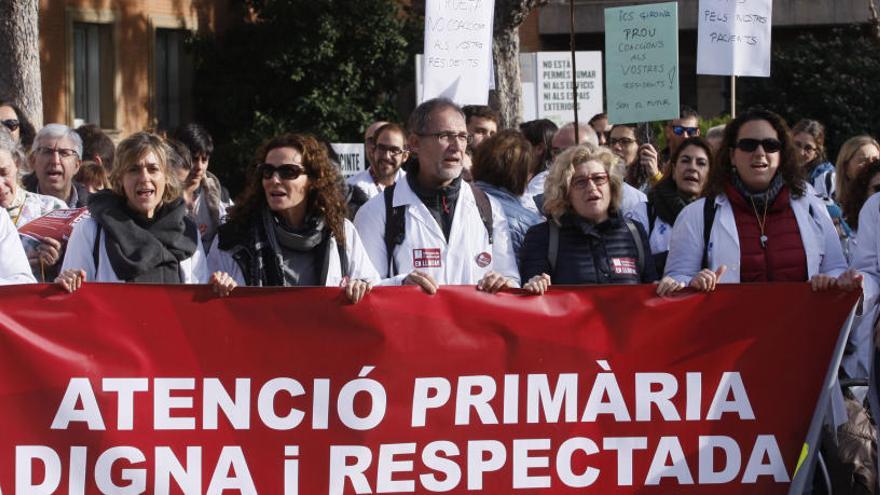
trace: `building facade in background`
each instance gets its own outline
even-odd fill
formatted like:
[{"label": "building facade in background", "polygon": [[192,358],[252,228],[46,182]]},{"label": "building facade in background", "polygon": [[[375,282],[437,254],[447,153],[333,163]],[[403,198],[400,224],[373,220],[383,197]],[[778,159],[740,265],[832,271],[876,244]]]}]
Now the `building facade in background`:
[{"label": "building facade in background", "polygon": [[[730,112],[730,78],[722,76],[696,76],[698,0],[678,0],[680,25],[679,54],[681,102],[696,109],[704,116],[711,117]],[[790,39],[806,29],[821,31],[832,27],[868,23],[871,18],[867,0],[773,0],[773,43]],[[521,44],[523,52],[569,50],[570,9],[568,0],[550,0],[549,4],[531,15],[521,29]],[[655,0],[575,0],[575,15],[576,49],[604,51],[604,9],[638,4],[655,3]]]},{"label": "building facade in background", "polygon": [[185,40],[190,33],[220,30],[228,21],[227,0],[41,0],[39,20],[44,123],[57,122],[75,126],[85,123],[95,123],[117,139],[146,128],[171,129],[192,119],[194,62],[184,49]]}]

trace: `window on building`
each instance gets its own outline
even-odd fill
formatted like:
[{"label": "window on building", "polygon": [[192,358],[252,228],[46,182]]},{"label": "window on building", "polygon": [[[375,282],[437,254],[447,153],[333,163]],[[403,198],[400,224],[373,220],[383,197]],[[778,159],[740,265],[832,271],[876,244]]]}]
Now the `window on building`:
[{"label": "window on building", "polygon": [[114,68],[112,34],[112,24],[83,23],[75,22],[73,26],[74,62],[74,124],[78,126],[85,123],[95,124],[103,128],[115,128],[114,87]]},{"label": "window on building", "polygon": [[192,97],[193,93],[193,60],[191,55],[184,45],[189,32],[184,30],[174,29],[156,29],[155,61],[155,89],[156,115],[158,127],[162,129],[172,130],[180,125],[191,121],[193,113]]}]

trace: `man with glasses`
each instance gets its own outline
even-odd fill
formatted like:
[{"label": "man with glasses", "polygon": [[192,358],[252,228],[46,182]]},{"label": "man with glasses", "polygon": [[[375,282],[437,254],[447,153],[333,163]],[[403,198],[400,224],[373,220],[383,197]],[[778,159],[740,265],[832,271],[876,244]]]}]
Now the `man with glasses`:
[{"label": "man with glasses", "polygon": [[482,191],[461,179],[465,151],[470,139],[462,109],[448,99],[434,99],[424,102],[415,109],[409,119],[409,147],[417,156],[404,178],[365,204],[355,217],[355,224],[372,261],[387,285],[400,284],[420,286],[427,293],[434,294],[442,284],[477,284],[478,289],[493,293],[507,287],[518,287],[519,277],[506,220],[500,205]]},{"label": "man with glasses", "polygon": [[375,121],[366,128],[364,135],[365,155],[368,168],[372,166],[372,156],[375,150],[375,132],[381,127],[389,123],[386,121]]},{"label": "man with glasses", "polygon": [[82,153],[82,139],[74,130],[62,124],[48,124],[36,134],[29,158],[30,166],[34,172],[23,179],[23,184],[28,191],[53,196],[62,200],[71,208],[85,207],[88,199],[88,191],[85,186],[74,181],[74,177],[79,169]]},{"label": "man with glasses", "polygon": [[662,152],[662,157],[663,163],[668,164],[669,159],[681,143],[686,139],[690,137],[700,136],[700,131],[699,124],[700,116],[696,111],[689,107],[682,105],[680,108],[680,117],[667,122],[664,130],[667,146]]},{"label": "man with glasses", "polygon": [[[405,131],[400,125],[393,123],[386,123],[374,131],[372,147],[367,146],[367,150],[372,149],[372,153],[367,154],[369,165],[367,169],[347,179],[350,187],[360,190],[361,194],[355,196],[366,198],[364,202],[381,193],[385,188],[394,184],[406,174],[401,168],[409,155],[406,149],[405,137]],[[364,203],[359,203],[358,207]]]}]

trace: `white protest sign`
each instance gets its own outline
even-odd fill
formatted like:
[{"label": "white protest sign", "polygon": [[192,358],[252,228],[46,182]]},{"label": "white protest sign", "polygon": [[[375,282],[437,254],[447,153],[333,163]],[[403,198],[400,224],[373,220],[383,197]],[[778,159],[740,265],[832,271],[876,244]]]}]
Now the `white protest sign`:
[{"label": "white protest sign", "polygon": [[[574,104],[571,56],[570,52],[537,52],[537,89],[538,97],[537,106],[539,118],[546,118],[561,126],[574,120]],[[602,54],[598,50],[589,52],[576,52],[576,65],[578,93],[578,121],[586,122],[594,115],[603,112],[603,73]]]},{"label": "white protest sign", "polygon": [[700,0],[699,7],[697,74],[769,77],[771,64],[771,28],[772,0]]},{"label": "white protest sign", "polygon": [[491,55],[494,6],[494,0],[427,0],[425,14],[424,58],[424,86],[420,102],[437,97],[446,97],[461,105],[472,104],[484,105],[488,103],[492,65]]},{"label": "white protest sign", "polygon": [[349,177],[358,173],[366,169],[365,150],[363,143],[332,143],[331,146],[338,156],[340,169],[344,177]]}]

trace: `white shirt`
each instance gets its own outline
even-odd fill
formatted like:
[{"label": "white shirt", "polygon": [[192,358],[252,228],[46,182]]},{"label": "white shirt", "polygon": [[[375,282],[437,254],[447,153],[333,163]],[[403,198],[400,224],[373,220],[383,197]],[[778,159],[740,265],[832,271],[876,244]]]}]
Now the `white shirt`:
[{"label": "white shirt", "polygon": [[[408,274],[416,269],[427,273],[439,284],[473,285],[477,283],[488,271],[494,271],[519,284],[519,274],[510,238],[507,221],[500,204],[489,195],[493,216],[493,233],[494,241],[490,246],[487,230],[481,219],[471,187],[462,182],[455,209],[448,243],[441,227],[421,200],[411,188],[406,180],[400,180],[394,188],[393,206],[407,205],[405,219],[405,237],[402,243],[394,248],[393,256],[398,271],[391,277],[384,280],[384,284],[401,284]],[[384,237],[386,216],[384,195],[379,195],[367,202],[358,212],[355,218],[355,224],[373,264],[381,276],[386,277],[388,273],[388,259]]]},{"label": "white shirt", "polygon": [[874,323],[879,309],[880,293],[880,238],[880,194],[873,194],[864,204],[859,215],[858,242],[853,245],[851,267],[864,275],[863,302],[863,312],[858,321],[853,324],[853,333],[849,340],[856,345],[856,360],[844,359],[843,366],[850,376],[856,378],[868,376],[871,365],[874,347],[873,339],[874,331]]},{"label": "white shirt", "polygon": [[[116,274],[113,269],[106,250],[106,233],[102,231],[98,256],[98,268],[96,274],[93,252],[97,228],[97,223],[94,219],[90,218],[79,222],[74,228],[70,238],[61,271],[68,269],[83,269],[86,273],[86,281],[99,282],[123,282]],[[180,262],[180,269],[181,279],[184,284],[206,284],[209,279],[207,261],[199,236],[196,252],[190,257]]]},{"label": "white shirt", "polygon": [[[357,187],[366,193],[370,199],[376,196],[384,190],[385,186],[380,184],[376,184],[368,168],[350,177],[346,181],[346,183],[353,187]],[[395,183],[401,182],[401,180],[406,176],[405,170],[399,169],[395,176]]]},{"label": "white shirt", "polygon": [[31,272],[31,268],[29,264],[17,232],[4,208],[0,208],[0,285],[6,285],[30,283],[36,282]]},{"label": "white shirt", "polygon": [[[374,267],[354,226],[350,221],[345,220],[344,230],[346,241],[346,251],[349,265],[348,270],[350,279],[357,279],[364,280],[374,283],[378,283],[381,277]],[[240,267],[229,251],[222,250],[218,247],[219,235],[214,240],[208,256],[208,265],[211,272],[219,271],[226,272],[241,286],[245,286],[246,282]],[[331,237],[328,252],[335,253],[329,260],[327,277],[325,287],[340,287],[343,282],[341,266],[339,257],[335,255],[337,248],[336,238]]]}]

